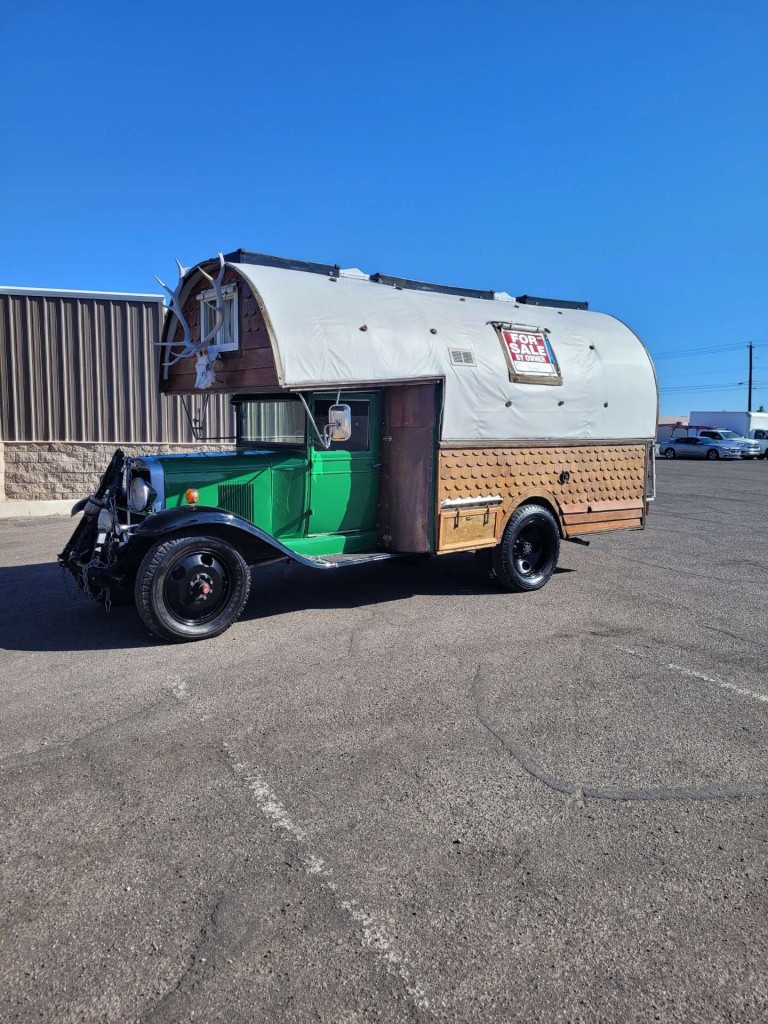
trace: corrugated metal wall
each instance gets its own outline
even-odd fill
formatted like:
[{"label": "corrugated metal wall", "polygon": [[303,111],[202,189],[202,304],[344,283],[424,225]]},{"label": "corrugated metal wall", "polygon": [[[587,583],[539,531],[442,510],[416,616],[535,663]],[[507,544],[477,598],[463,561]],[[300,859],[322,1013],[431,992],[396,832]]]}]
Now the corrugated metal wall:
[{"label": "corrugated metal wall", "polygon": [[[158,349],[151,344],[160,337],[164,310],[161,301],[143,297],[100,297],[19,293],[0,294],[0,441],[84,441],[180,443],[195,441],[179,397],[161,396],[158,391]],[[209,400],[204,438],[231,435],[235,427],[226,396],[212,395]],[[198,411],[204,400],[200,395],[190,400]]]}]

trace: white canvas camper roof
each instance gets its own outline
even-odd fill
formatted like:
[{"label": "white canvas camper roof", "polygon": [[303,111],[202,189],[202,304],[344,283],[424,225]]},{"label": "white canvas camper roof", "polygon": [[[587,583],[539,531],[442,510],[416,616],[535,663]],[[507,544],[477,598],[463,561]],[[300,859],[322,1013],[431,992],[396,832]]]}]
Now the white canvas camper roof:
[{"label": "white canvas camper roof", "polygon": [[[229,263],[250,284],[266,315],[281,386],[292,389],[385,384],[395,382],[444,379],[445,387],[441,440],[451,442],[654,439],[657,421],[657,383],[651,359],[637,336],[615,317],[582,309],[557,308],[398,287],[357,276],[329,275],[248,263]],[[563,382],[559,385],[514,382],[496,323],[545,333]]]},{"label": "white canvas camper roof", "polygon": [[[287,388],[357,385],[444,378],[445,400],[441,440],[459,442],[546,439],[653,439],[657,429],[657,387],[654,369],[647,351],[632,330],[611,316],[585,310],[562,309],[399,288],[355,277],[330,278],[320,274],[243,263],[233,265],[259,296],[270,328],[280,382]],[[503,347],[494,322],[544,330],[560,369],[562,386],[512,382]]]}]

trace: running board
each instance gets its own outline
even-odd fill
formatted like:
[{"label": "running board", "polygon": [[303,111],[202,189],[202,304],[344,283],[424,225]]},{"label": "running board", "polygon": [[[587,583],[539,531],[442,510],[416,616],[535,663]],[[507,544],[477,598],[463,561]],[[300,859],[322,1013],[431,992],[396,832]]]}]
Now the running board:
[{"label": "running board", "polygon": [[374,552],[372,553],[356,553],[319,556],[304,556],[301,560],[303,564],[312,566],[319,569],[333,569],[384,561],[398,557],[397,554],[386,552]]}]

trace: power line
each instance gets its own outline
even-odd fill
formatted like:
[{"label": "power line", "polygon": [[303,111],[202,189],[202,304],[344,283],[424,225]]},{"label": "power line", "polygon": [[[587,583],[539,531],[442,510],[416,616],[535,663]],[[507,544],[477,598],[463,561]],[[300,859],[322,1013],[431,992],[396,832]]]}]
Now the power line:
[{"label": "power line", "polygon": [[752,342],[744,342],[730,343],[726,345],[718,345],[701,347],[667,353],[661,353],[657,355],[651,354],[654,362],[663,359],[667,359],[682,358],[689,355],[702,354],[717,352],[734,351],[739,349],[746,348],[749,344],[753,344],[756,348],[768,345],[768,341],[764,340]]},{"label": "power line", "polygon": [[684,377],[688,380],[697,376],[722,376],[723,372],[722,368],[715,370],[710,370],[698,371],[700,370],[684,371],[679,373],[669,374],[665,372],[663,375],[665,380],[680,377]]},{"label": "power line", "polygon": [[[659,387],[660,393],[681,392],[702,391],[706,392],[713,391],[734,390],[748,385],[746,381],[730,384],[712,385],[704,384],[684,386]],[[753,382],[753,388],[768,388],[768,383],[764,382]]]}]

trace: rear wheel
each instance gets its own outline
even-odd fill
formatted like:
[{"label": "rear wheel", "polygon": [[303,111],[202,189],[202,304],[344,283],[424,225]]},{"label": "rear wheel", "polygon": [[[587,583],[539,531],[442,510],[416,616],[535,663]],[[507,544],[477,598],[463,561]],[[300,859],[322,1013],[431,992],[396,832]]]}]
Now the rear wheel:
[{"label": "rear wheel", "polygon": [[670,459],[674,459],[676,456],[676,451],[672,448],[667,448],[664,453],[665,458]]},{"label": "rear wheel", "polygon": [[718,460],[720,456],[716,449],[710,449],[707,453],[707,460]]},{"label": "rear wheel", "polygon": [[236,549],[226,542],[214,537],[192,535],[157,542],[144,557],[136,577],[135,592],[136,604],[144,624],[156,635],[171,641],[197,640],[211,638],[225,631],[241,614],[250,591],[250,572],[245,561]]},{"label": "rear wheel", "polygon": [[501,542],[492,552],[492,564],[495,577],[504,588],[514,591],[532,591],[543,587],[554,571],[559,555],[560,539],[557,521],[550,510],[540,505],[528,504],[518,507],[510,518]]}]

